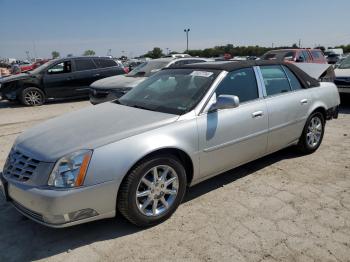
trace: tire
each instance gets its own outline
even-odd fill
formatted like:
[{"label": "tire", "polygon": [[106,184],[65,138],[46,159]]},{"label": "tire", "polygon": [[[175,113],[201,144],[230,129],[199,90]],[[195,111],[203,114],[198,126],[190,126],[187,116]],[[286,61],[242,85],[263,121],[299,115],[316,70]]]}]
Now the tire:
[{"label": "tire", "polygon": [[[144,159],[132,169],[123,181],[118,192],[117,207],[120,213],[128,220],[135,225],[143,227],[153,226],[162,222],[169,218],[176,210],[182,201],[186,191],[187,181],[185,168],[177,158],[171,155],[160,155]],[[154,170],[157,170],[158,178],[161,180],[154,181]],[[164,200],[168,203],[168,207],[164,204]],[[171,179],[171,184],[167,185]]]},{"label": "tire", "polygon": [[29,87],[22,90],[20,97],[20,100],[23,105],[30,106],[39,106],[45,103],[45,95],[42,90],[39,89],[35,87]]},{"label": "tire", "polygon": [[304,127],[303,132],[299,140],[297,147],[300,152],[304,154],[310,154],[316,151],[319,147],[320,146],[323,139],[325,127],[325,119],[322,113],[318,112],[314,112],[308,118]]}]

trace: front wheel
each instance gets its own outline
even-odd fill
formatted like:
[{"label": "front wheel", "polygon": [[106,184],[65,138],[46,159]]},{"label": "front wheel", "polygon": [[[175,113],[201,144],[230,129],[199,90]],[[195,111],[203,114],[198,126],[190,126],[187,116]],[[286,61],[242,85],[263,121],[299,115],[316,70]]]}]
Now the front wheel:
[{"label": "front wheel", "polygon": [[162,222],[171,216],[175,211],[182,201],[186,190],[186,173],[184,167],[177,158],[170,155],[153,157],[142,161],[134,167],[124,180],[119,190],[117,204],[119,211],[131,222],[139,226],[150,226]]},{"label": "front wheel", "polygon": [[23,104],[27,106],[39,106],[43,104],[45,100],[45,96],[43,92],[39,89],[35,87],[30,87],[26,88],[22,91],[20,99],[22,103]]},{"label": "front wheel", "polygon": [[299,151],[300,151],[305,154],[309,154],[312,153],[317,150],[321,143],[324,135],[325,121],[323,114],[319,112],[314,112],[307,120],[301,136],[299,140],[298,147]]}]

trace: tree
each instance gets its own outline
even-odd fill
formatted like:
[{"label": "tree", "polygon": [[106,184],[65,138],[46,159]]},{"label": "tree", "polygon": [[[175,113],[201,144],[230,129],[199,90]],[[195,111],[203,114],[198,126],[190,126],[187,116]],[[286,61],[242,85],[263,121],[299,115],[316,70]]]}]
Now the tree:
[{"label": "tree", "polygon": [[146,55],[145,53],[145,57],[149,57],[154,59],[159,58],[160,58],[164,55],[162,49],[158,47],[154,47],[152,51],[149,51]]},{"label": "tree", "polygon": [[52,53],[51,54],[53,59],[59,58],[60,57],[60,53],[57,51],[52,51]]},{"label": "tree", "polygon": [[91,49],[87,50],[83,53],[83,56],[92,56],[96,54],[94,50],[89,50]]}]

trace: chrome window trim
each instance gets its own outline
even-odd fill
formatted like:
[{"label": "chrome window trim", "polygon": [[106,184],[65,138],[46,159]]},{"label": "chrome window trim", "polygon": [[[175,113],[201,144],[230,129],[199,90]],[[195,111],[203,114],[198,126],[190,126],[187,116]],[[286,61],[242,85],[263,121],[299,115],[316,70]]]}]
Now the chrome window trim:
[{"label": "chrome window trim", "polygon": [[257,82],[259,95],[259,98],[264,98],[264,87],[265,87],[261,73],[260,68],[259,66],[253,66],[253,69],[255,73],[255,77]]}]

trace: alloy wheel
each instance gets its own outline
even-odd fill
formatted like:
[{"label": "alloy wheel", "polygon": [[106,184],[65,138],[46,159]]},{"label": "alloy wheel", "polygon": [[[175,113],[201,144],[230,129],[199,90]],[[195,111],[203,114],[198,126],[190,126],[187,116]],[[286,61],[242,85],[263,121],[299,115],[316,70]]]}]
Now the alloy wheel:
[{"label": "alloy wheel", "polygon": [[322,120],[317,116],[316,116],[312,118],[309,123],[306,135],[307,144],[312,148],[316,147],[319,143],[321,139],[323,126],[322,124]]},{"label": "alloy wheel", "polygon": [[174,202],[178,193],[179,185],[179,180],[178,175],[175,170],[171,167],[166,165],[158,165],[147,171],[142,177],[138,185],[136,193],[136,203],[139,210],[143,215],[150,216],[157,216],[162,214],[170,208]]},{"label": "alloy wheel", "polygon": [[37,91],[33,90],[26,93],[25,92],[24,98],[25,102],[29,105],[40,105],[42,102],[42,95]]}]

